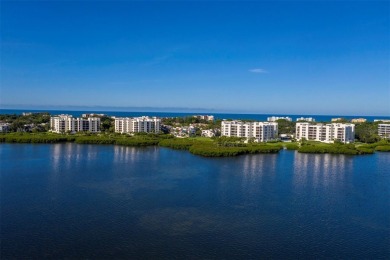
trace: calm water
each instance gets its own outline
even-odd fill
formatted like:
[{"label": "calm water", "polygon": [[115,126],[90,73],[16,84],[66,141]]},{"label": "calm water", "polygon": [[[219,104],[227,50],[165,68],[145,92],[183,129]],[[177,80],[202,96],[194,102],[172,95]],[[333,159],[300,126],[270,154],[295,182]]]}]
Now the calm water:
[{"label": "calm water", "polygon": [[17,144],[0,144],[1,172],[1,259],[30,257],[35,258],[129,258],[133,259],[158,258],[172,259],[197,258],[250,259],[257,258],[360,258],[381,259],[390,258],[390,152],[360,157],[300,154],[290,151],[282,151],[277,155],[251,155],[232,158],[211,159],[194,156],[187,152],[155,147],[147,148],[67,144],[43,145]]},{"label": "calm water", "polygon": [[369,121],[373,121],[376,119],[385,119],[390,120],[390,116],[361,116],[357,115],[353,116],[327,115],[304,115],[274,114],[237,114],[215,113],[209,112],[211,113],[200,112],[202,113],[189,113],[167,112],[145,112],[135,111],[131,112],[115,111],[80,111],[58,110],[22,110],[0,109],[0,114],[21,114],[24,112],[48,112],[53,115],[64,114],[69,114],[78,117],[85,113],[98,113],[106,114],[111,116],[124,117],[154,116],[161,117],[182,117],[196,115],[201,114],[205,114],[214,115],[216,119],[242,119],[263,121],[267,121],[267,117],[274,116],[287,116],[291,117],[295,122],[298,117],[312,117],[318,122],[330,122],[332,118],[336,118],[340,117],[348,119],[358,118],[362,117],[367,119]]}]

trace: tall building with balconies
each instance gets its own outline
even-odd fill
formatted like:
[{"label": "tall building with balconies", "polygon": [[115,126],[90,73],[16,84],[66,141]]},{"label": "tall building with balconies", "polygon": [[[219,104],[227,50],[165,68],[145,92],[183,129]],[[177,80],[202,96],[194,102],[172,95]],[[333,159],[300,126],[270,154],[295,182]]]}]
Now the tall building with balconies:
[{"label": "tall building with balconies", "polygon": [[382,138],[390,139],[390,124],[378,124],[378,135]]},{"label": "tall building with balconies", "polygon": [[141,116],[143,117],[127,118],[129,117],[123,118],[115,118],[115,132],[122,133],[136,133],[140,132],[151,133],[156,133],[160,132],[161,123],[161,119],[157,118],[158,117],[153,117]]},{"label": "tall building with balconies", "polygon": [[222,121],[221,126],[221,135],[224,136],[233,137],[254,138],[258,142],[264,142],[276,139],[278,135],[278,123],[270,122],[254,122],[232,121]]},{"label": "tall building with balconies", "polygon": [[73,133],[82,131],[96,133],[96,132],[100,132],[100,118],[98,117],[80,118],[74,118],[70,115],[66,115],[62,114],[57,116],[51,117],[50,122],[50,127],[52,132],[61,133],[69,132]]},{"label": "tall building with balconies", "polygon": [[353,124],[336,123],[326,124],[296,123],[296,139],[299,140],[305,139],[308,140],[318,141],[327,143],[331,143],[337,140],[344,143],[350,143],[354,142],[355,136],[355,125]]}]

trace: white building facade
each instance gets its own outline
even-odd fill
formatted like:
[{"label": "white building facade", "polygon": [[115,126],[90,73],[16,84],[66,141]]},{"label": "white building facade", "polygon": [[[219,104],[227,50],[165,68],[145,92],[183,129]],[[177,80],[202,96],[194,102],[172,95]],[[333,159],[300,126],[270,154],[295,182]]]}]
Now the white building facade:
[{"label": "white building facade", "polygon": [[8,123],[4,123],[0,122],[0,132],[8,132],[10,129],[10,124]]},{"label": "white building facade", "polygon": [[221,126],[221,136],[235,137],[254,138],[258,142],[264,142],[276,139],[278,135],[278,123],[272,122],[253,122],[231,121],[222,121]]},{"label": "white building facade", "polygon": [[212,115],[195,115],[192,117],[208,121],[214,121],[214,116]]},{"label": "white building facade", "polygon": [[270,122],[277,122],[275,121],[280,120],[282,119],[288,121],[290,121],[291,123],[292,119],[293,118],[287,117],[281,117],[273,116],[271,117],[267,117],[267,121]]},{"label": "white building facade", "polygon": [[295,120],[298,122],[299,121],[314,122],[315,122],[315,119],[311,117],[306,117],[308,118],[302,117],[298,118]]},{"label": "white building facade", "polygon": [[332,143],[337,140],[343,143],[350,143],[354,142],[355,136],[355,125],[353,124],[335,123],[325,124],[296,123],[296,139],[301,140],[303,139],[323,142],[328,143]]},{"label": "white building facade", "polygon": [[161,119],[160,119],[156,117],[152,117],[142,116],[143,117],[127,118],[115,118],[115,132],[122,133],[136,133],[140,132],[151,133],[156,133],[160,132],[161,124]]},{"label": "white building facade", "polygon": [[211,129],[207,129],[205,130],[201,130],[201,135],[205,137],[209,137],[210,138],[215,136],[215,134],[213,130]]},{"label": "white building facade", "polygon": [[73,116],[69,115],[57,115],[59,116],[51,117],[50,120],[50,128],[52,132],[61,133],[69,132],[73,133],[83,131],[95,133],[100,132],[100,118],[98,117],[80,118],[73,118]]},{"label": "white building facade", "polygon": [[381,138],[385,138],[390,139],[390,124],[378,124],[378,134]]}]

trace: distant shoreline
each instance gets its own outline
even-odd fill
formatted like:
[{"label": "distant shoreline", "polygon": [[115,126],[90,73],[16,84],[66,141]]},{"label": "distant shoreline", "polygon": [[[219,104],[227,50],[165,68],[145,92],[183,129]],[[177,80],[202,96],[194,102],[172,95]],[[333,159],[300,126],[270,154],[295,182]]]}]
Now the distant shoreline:
[{"label": "distant shoreline", "polygon": [[375,116],[353,115],[326,115],[304,114],[281,114],[275,113],[271,114],[237,113],[216,113],[208,111],[198,112],[166,112],[162,111],[158,112],[149,111],[119,111],[91,110],[56,110],[42,109],[38,110],[20,109],[0,109],[0,114],[21,114],[24,112],[48,112],[52,115],[61,114],[69,114],[73,116],[78,117],[85,113],[101,113],[109,115],[107,116],[130,117],[146,116],[169,117],[181,117],[199,114],[208,114],[213,115],[217,119],[233,119],[267,121],[267,117],[274,116],[286,116],[291,117],[296,122],[296,118],[303,117],[311,117],[315,118],[317,122],[330,122],[332,118],[341,117],[347,119],[359,118],[361,117],[366,118],[368,122],[372,122],[375,119],[385,119],[390,120],[390,116]]}]

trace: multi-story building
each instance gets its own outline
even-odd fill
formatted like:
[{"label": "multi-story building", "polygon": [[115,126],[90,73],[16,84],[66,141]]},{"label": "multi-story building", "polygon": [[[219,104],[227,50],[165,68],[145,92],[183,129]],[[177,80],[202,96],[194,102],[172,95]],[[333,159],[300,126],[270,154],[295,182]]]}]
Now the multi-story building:
[{"label": "multi-story building", "polygon": [[160,119],[156,117],[152,117],[142,116],[143,117],[127,118],[115,118],[115,132],[122,133],[134,133],[141,132],[152,133],[156,133],[160,132],[161,119]]},{"label": "multi-story building", "polygon": [[299,117],[301,118],[297,118],[296,121],[298,122],[299,121],[314,122],[315,122],[315,119],[311,117],[303,118],[305,117]]},{"label": "multi-story building", "polygon": [[0,132],[8,132],[10,129],[10,124],[8,123],[4,123],[0,122]]},{"label": "multi-story building", "polygon": [[355,130],[355,125],[353,124],[335,123],[325,124],[296,123],[296,139],[299,140],[303,139],[331,143],[337,140],[344,143],[350,143],[354,142]]},{"label": "multi-story building", "polygon": [[208,129],[206,130],[201,130],[201,135],[205,137],[214,137],[215,135],[215,131],[214,133],[213,129]]},{"label": "multi-story building", "polygon": [[343,121],[346,119],[342,118],[331,118],[331,122],[336,122]]},{"label": "multi-story building", "polygon": [[101,117],[106,116],[106,114],[102,114],[90,113],[86,113],[82,114],[83,119],[84,118],[91,117]]},{"label": "multi-story building", "polygon": [[390,123],[390,120],[388,119],[374,119],[374,122],[381,122],[386,123]]},{"label": "multi-story building", "polygon": [[291,123],[292,119],[293,118],[287,117],[283,117],[271,116],[273,117],[268,117],[267,120],[269,122],[276,122],[278,120],[282,119],[288,121],[290,121]]},{"label": "multi-story building", "polygon": [[381,138],[385,138],[390,139],[390,124],[378,124],[378,134]]},{"label": "multi-story building", "polygon": [[214,116],[212,115],[195,115],[192,117],[197,118],[203,120],[210,121],[214,121]]},{"label": "multi-story building", "polygon": [[350,122],[355,123],[363,123],[367,121],[367,119],[363,118],[355,118],[350,120],[352,121]]},{"label": "multi-story building", "polygon": [[221,126],[221,135],[224,136],[235,137],[254,138],[258,142],[263,142],[276,139],[278,135],[278,123],[272,122],[254,122],[232,121],[222,121]]},{"label": "multi-story building", "polygon": [[82,118],[74,118],[70,115],[66,115],[62,114],[54,117],[51,117],[50,121],[50,125],[51,131],[58,133],[71,132],[73,133],[83,131],[94,132],[92,133],[100,132],[100,118],[96,117]]}]

